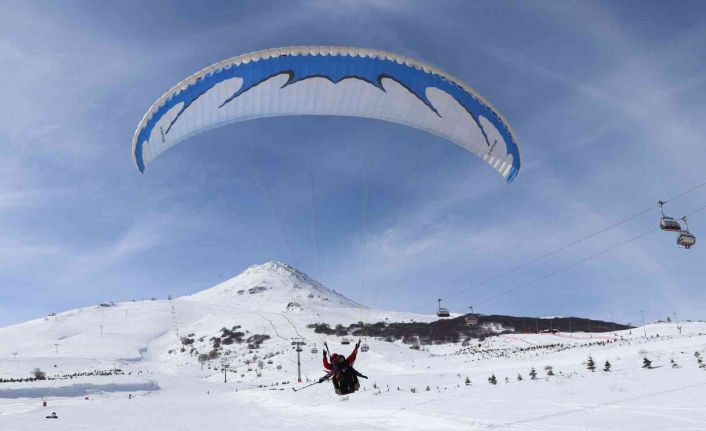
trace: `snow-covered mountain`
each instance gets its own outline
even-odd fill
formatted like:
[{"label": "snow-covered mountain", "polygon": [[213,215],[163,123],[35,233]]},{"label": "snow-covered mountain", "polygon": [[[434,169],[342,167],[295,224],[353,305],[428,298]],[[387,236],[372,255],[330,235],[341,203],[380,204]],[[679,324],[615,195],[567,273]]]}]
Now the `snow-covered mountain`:
[{"label": "snow-covered mountain", "polygon": [[[702,322],[656,323],[640,328],[599,334],[579,333],[506,334],[444,344],[412,346],[398,339],[367,338],[368,351],[359,353],[356,367],[371,378],[363,381],[363,388],[345,403],[338,402],[328,383],[294,393],[290,388],[314,381],[322,375],[321,348],[325,340],[333,352],[348,353],[353,345],[342,344],[344,336],[316,334],[311,323],[346,324],[358,322],[432,322],[436,316],[369,309],[346,298],[284,263],[269,262],[247,268],[242,274],[209,289],[185,297],[93,305],[0,329],[0,430],[48,430],[46,414],[56,410],[60,419],[50,424],[54,430],[210,429],[293,429],[323,430],[336,426],[353,429],[488,429],[602,429],[641,430],[702,427],[706,420],[706,370],[700,355],[706,355],[706,324]],[[5,382],[29,376],[34,368],[41,368],[52,380],[28,382]],[[301,337],[306,344],[299,357],[292,347],[293,337]],[[596,371],[586,369],[589,355],[596,361]],[[298,358],[301,364],[302,384],[296,383]],[[223,363],[228,363],[228,383],[224,383]],[[529,378],[532,368],[537,372],[537,380]],[[651,361],[651,368],[643,367],[645,357]],[[602,371],[609,360],[611,371]],[[498,385],[487,382],[494,375]]]},{"label": "snow-covered mountain", "polygon": [[433,316],[369,309],[326,287],[290,265],[277,262],[269,262],[251,266],[237,276],[196,294],[170,299],[157,299],[101,304],[70,310],[0,329],[0,357],[8,357],[15,353],[19,356],[44,357],[82,357],[131,361],[165,359],[170,350],[181,348],[179,338],[192,334],[210,339],[223,328],[241,327],[248,332],[268,335],[273,339],[289,343],[292,337],[305,337],[313,341],[321,337],[306,326],[313,323],[344,324],[360,321],[431,321]]},{"label": "snow-covered mountain", "polygon": [[361,308],[361,305],[326,287],[306,274],[289,265],[275,261],[271,261],[263,264],[251,266],[237,276],[213,287],[187,297],[194,300],[231,305],[237,305],[245,303],[257,304],[259,309],[263,306],[269,310],[290,311],[313,307],[338,307]]}]

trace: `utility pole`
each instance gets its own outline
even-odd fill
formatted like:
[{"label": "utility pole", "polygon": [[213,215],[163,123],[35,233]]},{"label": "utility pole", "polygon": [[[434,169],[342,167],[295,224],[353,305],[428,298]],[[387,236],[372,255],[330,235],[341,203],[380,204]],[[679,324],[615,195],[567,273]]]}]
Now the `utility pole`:
[{"label": "utility pole", "polygon": [[681,335],[682,333],[682,328],[678,323],[677,317],[677,313],[675,312],[673,313],[674,317],[674,320],[678,334]]},{"label": "utility pole", "polygon": [[535,318],[536,328],[536,333],[539,334],[539,331],[538,318]]},{"label": "utility pole", "polygon": [[227,383],[227,370],[229,366],[229,364],[225,363],[221,365],[224,371],[224,383]]},{"label": "utility pole", "polygon": [[54,346],[55,344],[55,354],[58,354],[58,349],[59,343],[55,343]]},{"label": "utility pole", "polygon": [[588,322],[588,326],[590,338],[592,338],[592,336],[591,321],[589,317]]},{"label": "utility pole", "polygon": [[569,325],[570,333],[573,334],[572,325],[572,320],[570,316],[569,319]]},{"label": "utility pole", "polygon": [[527,333],[526,321],[525,318],[522,319],[523,323],[524,333]]},{"label": "utility pole", "polygon": [[645,323],[644,314],[643,310],[640,310],[641,315],[642,319],[642,323],[643,327],[644,337],[647,338]]},{"label": "utility pole", "polygon": [[615,335],[615,325],[613,313],[611,310],[611,317],[612,327],[613,335]]},{"label": "utility pole", "polygon": [[295,346],[295,349],[297,353],[297,364],[298,378],[298,382],[301,383],[302,381],[301,376],[301,372],[300,353],[303,351],[302,346],[306,345],[303,338],[293,338],[292,345]]}]

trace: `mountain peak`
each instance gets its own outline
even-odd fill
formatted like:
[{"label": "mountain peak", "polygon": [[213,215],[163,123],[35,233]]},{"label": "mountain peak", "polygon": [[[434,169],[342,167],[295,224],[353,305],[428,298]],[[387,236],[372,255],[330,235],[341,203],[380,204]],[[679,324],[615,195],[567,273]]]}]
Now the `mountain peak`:
[{"label": "mountain peak", "polygon": [[302,309],[311,306],[346,307],[362,307],[361,305],[330,289],[293,266],[279,261],[269,261],[262,264],[252,265],[240,274],[209,289],[193,294],[190,298],[203,301],[226,304],[236,304],[253,303],[259,307],[280,311],[289,311]]},{"label": "mountain peak", "polygon": [[241,275],[245,274],[266,273],[273,273],[290,274],[300,278],[306,278],[318,283],[293,266],[282,262],[271,260],[273,261],[268,261],[262,264],[257,264],[249,266]]}]

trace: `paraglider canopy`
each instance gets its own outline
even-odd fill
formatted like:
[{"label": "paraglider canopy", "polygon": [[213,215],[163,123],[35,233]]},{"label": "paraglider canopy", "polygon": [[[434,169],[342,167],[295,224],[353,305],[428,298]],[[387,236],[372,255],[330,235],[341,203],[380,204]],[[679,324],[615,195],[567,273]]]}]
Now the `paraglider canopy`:
[{"label": "paraglider canopy", "polygon": [[142,173],[148,164],[168,148],[202,131],[229,123],[257,118],[290,115],[328,115],[363,117],[397,123],[439,135],[458,145],[487,162],[509,182],[515,178],[521,166],[520,150],[510,126],[496,109],[466,84],[439,69],[409,58],[381,51],[348,47],[302,46],[264,50],[225,60],[204,69],[175,85],[152,105],[139,123],[132,140],[132,156],[137,167]]}]

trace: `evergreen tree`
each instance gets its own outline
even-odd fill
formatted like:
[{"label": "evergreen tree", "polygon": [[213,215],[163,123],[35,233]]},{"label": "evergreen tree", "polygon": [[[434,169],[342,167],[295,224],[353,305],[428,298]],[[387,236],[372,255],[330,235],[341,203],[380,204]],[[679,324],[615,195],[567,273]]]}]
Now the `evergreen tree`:
[{"label": "evergreen tree", "polygon": [[522,375],[519,373],[518,372],[517,379],[518,381],[522,381],[523,379]]},{"label": "evergreen tree", "polygon": [[465,381],[465,385],[471,385],[471,379],[470,381],[469,377],[466,376]]},{"label": "evergreen tree", "polygon": [[536,370],[532,367],[529,373],[530,376],[532,380],[535,380],[537,375]]},{"label": "evergreen tree", "polygon": [[35,368],[31,373],[34,379],[39,380],[46,380],[46,373],[40,369],[39,368]]},{"label": "evergreen tree", "polygon": [[496,385],[497,383],[497,379],[495,375],[493,374],[488,378],[488,382],[493,385]]},{"label": "evergreen tree", "polygon": [[586,363],[587,369],[588,369],[593,372],[595,372],[596,366],[596,365],[591,355],[590,357],[590,354]]},{"label": "evergreen tree", "polygon": [[611,368],[611,366],[610,362],[606,360],[605,365],[604,363],[603,371],[608,372],[610,372]]},{"label": "evergreen tree", "polygon": [[642,368],[649,369],[653,368],[652,367],[651,362],[647,357],[643,357],[643,363]]},{"label": "evergreen tree", "polygon": [[430,387],[431,386],[427,385],[425,390],[428,392],[430,391]]},{"label": "evergreen tree", "polygon": [[547,376],[553,376],[555,375],[553,371],[553,367],[548,365],[549,366],[545,366],[545,368],[544,368],[546,372]]}]

